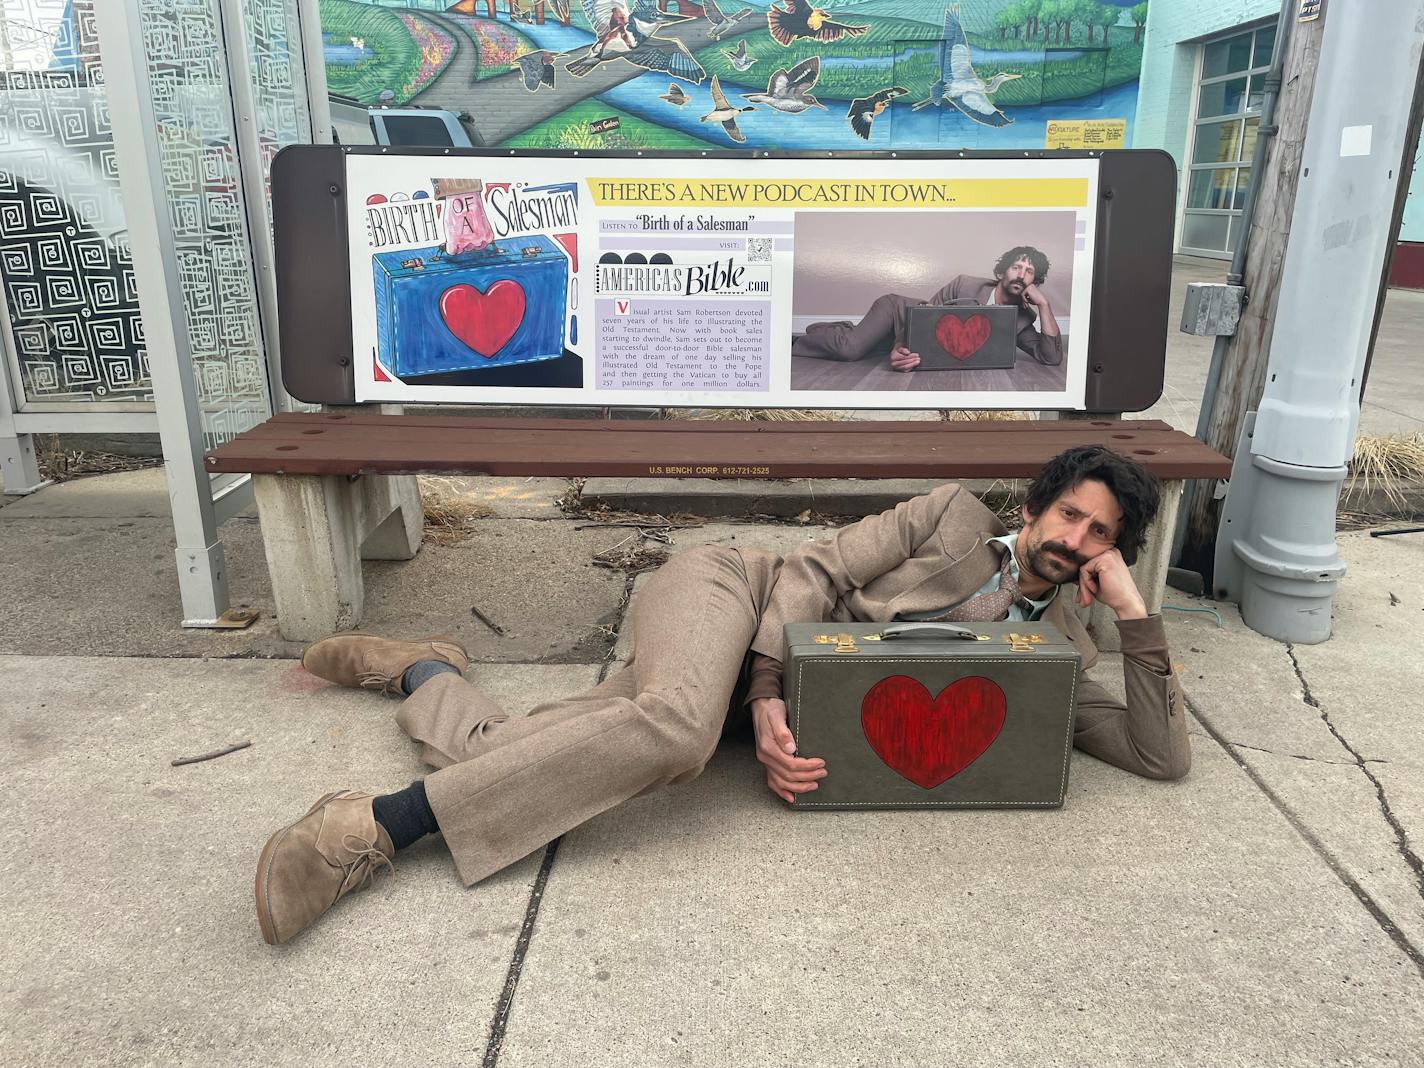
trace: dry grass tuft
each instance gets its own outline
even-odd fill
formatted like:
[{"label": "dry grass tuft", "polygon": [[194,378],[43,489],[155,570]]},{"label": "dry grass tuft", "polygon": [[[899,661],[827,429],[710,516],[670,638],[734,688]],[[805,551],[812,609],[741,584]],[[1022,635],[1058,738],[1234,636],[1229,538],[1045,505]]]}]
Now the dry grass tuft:
[{"label": "dry grass tuft", "polygon": [[670,408],[663,411],[663,419],[682,419],[716,421],[764,421],[769,422],[844,421],[845,413],[832,410],[804,409],[699,408]]},{"label": "dry grass tuft", "polygon": [[1345,486],[1345,495],[1371,495],[1378,490],[1394,509],[1404,511],[1410,507],[1405,490],[1418,488],[1419,483],[1424,482],[1424,432],[1411,435],[1395,435],[1389,436],[1359,435],[1356,440],[1353,457],[1349,465],[1349,476]]},{"label": "dry grass tuft", "polygon": [[649,540],[662,544],[670,544],[666,536],[654,531],[640,529],[633,532],[616,544],[593,555],[592,562],[596,566],[611,570],[621,571],[630,576],[660,567],[669,557],[669,551],[656,545],[645,544]]},{"label": "dry grass tuft", "polygon": [[493,509],[465,493],[452,478],[434,476],[420,476],[418,481],[425,515],[424,529],[425,537],[434,544],[449,545],[458,543],[471,536],[473,521],[493,515]]},{"label": "dry grass tuft", "polygon": [[85,450],[63,449],[58,434],[36,437],[36,459],[42,478],[57,483],[88,475],[97,475],[156,467],[164,464],[161,457],[132,456]]},{"label": "dry grass tuft", "polygon": [[1027,412],[1015,410],[940,410],[940,421],[973,421],[1002,422],[1030,420],[1034,418],[1033,414]]}]

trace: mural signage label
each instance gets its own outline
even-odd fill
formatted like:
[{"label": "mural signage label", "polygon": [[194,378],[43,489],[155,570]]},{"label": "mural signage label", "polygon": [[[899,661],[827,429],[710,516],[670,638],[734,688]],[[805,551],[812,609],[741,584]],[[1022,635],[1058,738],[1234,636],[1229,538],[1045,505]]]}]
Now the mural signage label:
[{"label": "mural signage label", "polygon": [[354,339],[357,401],[633,404],[657,406],[1082,408],[1086,372],[1099,162],[1091,159],[730,159],[381,155],[346,157]]},{"label": "mural signage label", "polygon": [[1047,122],[1044,149],[1120,149],[1125,147],[1126,133],[1126,119],[1088,120],[1073,120],[1051,119]]}]

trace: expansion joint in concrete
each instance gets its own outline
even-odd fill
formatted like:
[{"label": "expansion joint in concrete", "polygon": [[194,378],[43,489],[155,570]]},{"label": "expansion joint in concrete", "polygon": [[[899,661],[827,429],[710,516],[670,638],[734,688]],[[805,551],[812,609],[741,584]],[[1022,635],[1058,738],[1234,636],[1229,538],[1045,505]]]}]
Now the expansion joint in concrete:
[{"label": "expansion joint in concrete", "polygon": [[1384,909],[1352,875],[1305,823],[1279,796],[1192,700],[1188,694],[1186,698],[1187,707],[1206,732],[1228,755],[1276,808],[1292,827],[1356,898],[1384,933],[1410,960],[1424,980],[1424,952],[1415,946]]},{"label": "expansion joint in concrete", "polygon": [[552,867],[562,838],[557,838],[548,844],[534,884],[494,1016],[491,1022],[489,1038],[482,1063],[483,1068],[495,1068],[506,1036],[509,1019],[522,970],[533,935]]},{"label": "expansion joint in concrete", "polygon": [[1424,863],[1410,845],[1408,834],[1391,808],[1384,786],[1368,765],[1373,762],[1365,760],[1332,722],[1327,711],[1314,696],[1297,657],[1294,646],[1287,642],[1286,648],[1298,680],[1302,688],[1303,701],[1309,706],[1316,709],[1327,728],[1373,785],[1382,815],[1394,834],[1397,850],[1413,873],[1417,891],[1424,898]]},{"label": "expansion joint in concrete", "polygon": [[[525,915],[491,1024],[488,1042],[482,1063],[483,1068],[495,1068],[507,1034],[508,1025],[523,966],[530,946],[558,850],[563,840],[562,835],[548,844],[527,905]],[[603,683],[610,673],[612,662],[608,661],[599,668],[598,681]]]}]

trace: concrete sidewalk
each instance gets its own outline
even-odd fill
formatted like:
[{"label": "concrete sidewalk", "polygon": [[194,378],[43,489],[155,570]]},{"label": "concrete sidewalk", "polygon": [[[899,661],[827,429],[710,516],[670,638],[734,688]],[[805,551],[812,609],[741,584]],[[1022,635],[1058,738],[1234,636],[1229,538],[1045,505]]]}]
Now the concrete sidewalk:
[{"label": "concrete sidewalk", "polygon": [[[241,517],[224,529],[234,596],[265,613],[248,633],[181,632],[161,471],[69,482],[0,509],[0,666],[11,680],[0,703],[1,865],[7,888],[0,938],[10,951],[0,999],[0,1060],[7,1065],[471,1064],[515,1066],[808,1065],[1416,1065],[1424,1063],[1424,732],[1419,731],[1424,536],[1341,535],[1347,564],[1329,644],[1288,648],[1247,631],[1232,608],[1172,594],[1167,627],[1194,716],[1195,769],[1179,784],[1149,783],[1075,753],[1067,806],[1059,812],[790,813],[767,792],[748,743],[732,739],[696,782],[632,801],[468,891],[436,839],[399,855],[395,877],[351,898],[288,947],[266,947],[253,914],[251,878],[262,841],[331,788],[396,789],[424,772],[388,698],[333,688],[304,673],[276,633],[256,522]],[[566,518],[552,505],[564,483],[484,480],[473,489],[494,511],[458,546],[427,545],[412,563],[367,565],[371,630],[455,633],[479,658],[471,676],[513,710],[590,685],[616,656],[629,582],[590,559],[636,532]],[[720,521],[674,533],[676,547],[708,541],[786,549],[823,529]],[[169,761],[250,738],[252,747],[213,761],[173,768]],[[474,604],[510,632],[501,638],[470,615]],[[1112,659],[1094,674],[1116,684]]]}]

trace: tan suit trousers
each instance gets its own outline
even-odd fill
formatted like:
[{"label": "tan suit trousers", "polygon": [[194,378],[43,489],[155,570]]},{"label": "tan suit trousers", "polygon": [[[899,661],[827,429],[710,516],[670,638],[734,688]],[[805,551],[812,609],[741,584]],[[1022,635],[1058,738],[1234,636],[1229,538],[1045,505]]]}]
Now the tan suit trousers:
[{"label": "tan suit trousers", "polygon": [[397,722],[422,748],[423,760],[439,769],[425,780],[428,799],[465,885],[477,882],[593,817],[640,793],[697,777],[716,748],[744,660],[780,567],[780,558],[769,552],[708,546],[677,553],[650,578],[632,608],[633,652],[627,664],[590,691],[541,703],[522,717],[511,717],[476,687],[455,674],[443,674],[419,687],[401,706]]}]

